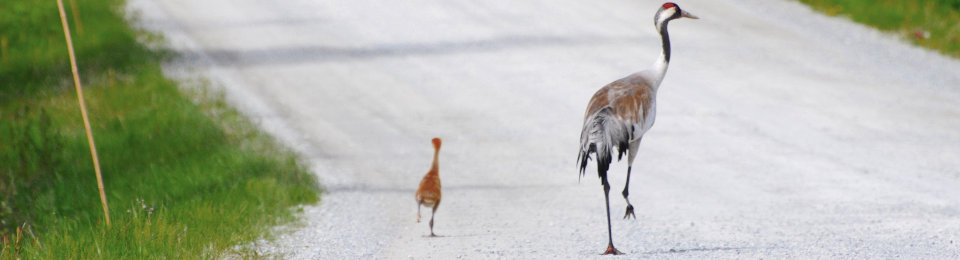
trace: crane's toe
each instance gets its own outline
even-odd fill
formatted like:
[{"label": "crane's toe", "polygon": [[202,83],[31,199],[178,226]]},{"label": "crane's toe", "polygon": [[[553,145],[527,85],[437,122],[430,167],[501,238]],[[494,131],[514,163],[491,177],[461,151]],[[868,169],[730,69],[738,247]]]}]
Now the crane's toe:
[{"label": "crane's toe", "polygon": [[625,215],[623,218],[625,219],[630,218],[636,219],[633,206],[628,204]]},{"label": "crane's toe", "polygon": [[611,245],[609,245],[607,249],[603,254],[604,255],[619,255],[624,254],[618,250]]}]

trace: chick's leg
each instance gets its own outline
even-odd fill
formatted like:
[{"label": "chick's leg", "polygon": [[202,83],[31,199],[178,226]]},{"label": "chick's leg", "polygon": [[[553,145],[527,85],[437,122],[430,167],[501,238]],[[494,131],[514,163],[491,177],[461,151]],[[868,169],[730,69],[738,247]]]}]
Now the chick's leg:
[{"label": "chick's leg", "polygon": [[436,236],[433,231],[434,221],[434,219],[435,213],[437,209],[437,205],[436,204],[433,208],[431,216],[431,219],[429,223],[431,231],[431,237],[435,237]]}]

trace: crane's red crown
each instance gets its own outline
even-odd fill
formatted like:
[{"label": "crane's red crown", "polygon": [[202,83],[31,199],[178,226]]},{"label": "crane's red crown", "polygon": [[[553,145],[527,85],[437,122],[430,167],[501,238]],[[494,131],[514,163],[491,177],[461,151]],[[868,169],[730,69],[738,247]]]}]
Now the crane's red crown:
[{"label": "crane's red crown", "polygon": [[662,8],[666,9],[668,8],[677,7],[677,5],[676,4],[671,2],[667,2],[662,5]]},{"label": "crane's red crown", "polygon": [[439,149],[442,143],[440,138],[433,138],[432,141],[433,144],[436,149]]}]

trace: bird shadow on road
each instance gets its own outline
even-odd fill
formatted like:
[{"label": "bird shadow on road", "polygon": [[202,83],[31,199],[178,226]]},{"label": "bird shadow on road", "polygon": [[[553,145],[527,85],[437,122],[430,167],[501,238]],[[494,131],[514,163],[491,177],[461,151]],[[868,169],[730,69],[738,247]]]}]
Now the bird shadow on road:
[{"label": "bird shadow on road", "polygon": [[[417,190],[411,187],[406,188],[392,187],[379,187],[363,185],[338,185],[324,187],[325,192],[332,193],[337,193],[342,192],[347,193],[352,192],[375,193],[413,193]],[[571,186],[569,185],[486,185],[452,185],[442,188],[446,191],[455,191],[462,190],[466,191],[481,190],[513,190],[536,189],[545,189],[566,186]]]},{"label": "bird shadow on road", "polygon": [[667,250],[663,250],[649,251],[641,253],[647,255],[672,254],[692,253],[697,252],[707,252],[728,251],[751,250],[759,248],[753,247],[700,247],[696,248],[672,248]]},{"label": "bird shadow on road", "polygon": [[485,190],[516,190],[539,189],[547,189],[566,186],[572,186],[570,185],[487,185],[480,184],[476,185],[453,185],[443,188],[446,190],[462,190],[466,191]]},{"label": "bird shadow on road", "polygon": [[433,236],[427,235],[422,235],[423,238],[458,238],[475,237],[479,237],[483,235],[479,234],[452,234],[454,235],[449,234],[446,234],[442,235],[437,235]]}]

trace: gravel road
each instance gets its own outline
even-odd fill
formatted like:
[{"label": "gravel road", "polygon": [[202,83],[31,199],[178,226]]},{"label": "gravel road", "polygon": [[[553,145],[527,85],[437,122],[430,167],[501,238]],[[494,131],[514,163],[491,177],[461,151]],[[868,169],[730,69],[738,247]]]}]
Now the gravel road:
[{"label": "gravel road", "polygon": [[[236,0],[131,0],[128,5],[144,28],[164,34],[168,46],[184,54],[166,66],[167,73],[189,83],[199,79],[223,88],[229,101],[271,133],[302,154],[327,191],[318,205],[305,207],[300,223],[277,228],[276,240],[252,244],[262,253],[294,259],[409,258],[596,258],[605,248],[607,235],[602,190],[592,165],[581,180],[575,162],[584,108],[593,91],[611,81],[650,66],[661,50],[652,17],[661,2],[633,0],[589,1],[555,0],[508,1]],[[646,134],[635,164],[631,193],[638,219],[613,221],[614,242],[627,258],[960,258],[960,63],[841,18],[825,17],[794,1],[744,0],[690,0],[677,3],[702,19],[671,22],[672,65],[659,91],[657,124]],[[436,217],[437,238],[430,238],[427,223],[415,223],[414,191],[432,158],[431,137],[445,138],[439,161],[445,196]],[[613,191],[622,189],[626,168],[624,161],[611,168]],[[610,197],[614,216],[621,215],[626,203],[616,194]]]}]

